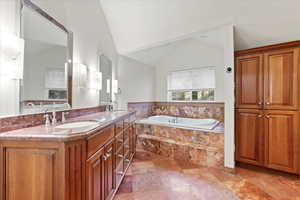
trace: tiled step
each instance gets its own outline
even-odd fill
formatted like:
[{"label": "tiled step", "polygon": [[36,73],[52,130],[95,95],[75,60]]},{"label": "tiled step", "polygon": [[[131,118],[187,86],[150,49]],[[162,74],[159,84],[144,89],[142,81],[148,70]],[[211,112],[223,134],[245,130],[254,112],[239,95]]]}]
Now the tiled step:
[{"label": "tiled step", "polygon": [[223,168],[224,164],[224,150],[223,148],[207,146],[208,145],[195,144],[180,142],[176,141],[173,139],[157,136],[145,134],[139,134],[138,137],[138,147],[151,152],[164,156],[178,160],[183,162],[188,161],[192,163],[204,166],[212,167],[217,168]]}]

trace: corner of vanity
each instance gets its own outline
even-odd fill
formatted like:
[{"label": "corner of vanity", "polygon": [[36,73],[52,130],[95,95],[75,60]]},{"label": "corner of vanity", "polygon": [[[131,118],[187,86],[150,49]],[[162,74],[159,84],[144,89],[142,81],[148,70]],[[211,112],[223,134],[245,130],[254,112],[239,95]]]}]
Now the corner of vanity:
[{"label": "corner of vanity", "polygon": [[[18,138],[13,134],[5,134],[0,137],[0,200],[18,200],[22,199],[39,200],[95,200],[112,200],[127,170],[131,163],[135,153],[136,141],[135,121],[136,119],[135,112],[126,112],[116,117],[112,120],[88,132],[71,135],[67,137],[48,137],[42,134],[38,138],[37,135]],[[23,130],[18,130],[19,134]]]}]

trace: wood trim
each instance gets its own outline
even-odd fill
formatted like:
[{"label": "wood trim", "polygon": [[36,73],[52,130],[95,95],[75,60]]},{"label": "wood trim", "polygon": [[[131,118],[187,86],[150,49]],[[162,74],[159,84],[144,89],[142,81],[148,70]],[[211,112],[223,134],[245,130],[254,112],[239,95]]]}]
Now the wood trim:
[{"label": "wood trim", "polygon": [[271,50],[276,50],[284,48],[290,48],[300,46],[300,40],[296,41],[282,43],[271,45],[265,46],[254,48],[242,50],[239,50],[235,51],[235,56],[238,56],[248,54],[263,52]]}]

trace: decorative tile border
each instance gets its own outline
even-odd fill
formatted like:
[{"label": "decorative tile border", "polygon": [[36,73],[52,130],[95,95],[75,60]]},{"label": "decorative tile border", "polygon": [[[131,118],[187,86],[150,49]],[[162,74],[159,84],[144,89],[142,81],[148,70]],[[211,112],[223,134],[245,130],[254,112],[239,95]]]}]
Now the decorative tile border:
[{"label": "decorative tile border", "polygon": [[146,118],[153,115],[165,115],[181,117],[192,118],[213,118],[218,120],[224,123],[224,103],[212,102],[130,102],[127,109],[137,111],[137,115],[138,119]]},{"label": "decorative tile border", "polygon": [[[43,124],[45,120],[44,117],[45,113],[38,113],[40,114],[35,114],[23,115],[0,118],[0,133],[13,130],[32,127],[34,126],[38,126]],[[76,109],[72,109],[68,110],[60,111],[57,112],[57,120],[60,121],[61,119],[61,113],[64,112],[68,112],[67,118],[72,118],[84,115],[105,111],[106,107],[104,106],[99,106],[97,107],[86,108]],[[49,115],[52,112],[48,112]]]}]

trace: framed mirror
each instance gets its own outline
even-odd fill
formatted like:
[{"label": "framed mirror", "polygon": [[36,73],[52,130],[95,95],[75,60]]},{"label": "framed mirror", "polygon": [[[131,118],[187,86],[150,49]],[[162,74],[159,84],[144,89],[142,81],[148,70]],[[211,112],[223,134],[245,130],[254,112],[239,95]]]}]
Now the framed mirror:
[{"label": "framed mirror", "polygon": [[112,62],[109,58],[102,54],[102,55],[99,56],[99,67],[100,71],[102,74],[102,89],[100,92],[100,104],[103,105],[111,104],[112,102]]},{"label": "framed mirror", "polygon": [[25,114],[42,112],[46,110],[58,110],[69,109],[72,105],[72,78],[73,60],[72,56],[73,48],[73,34],[59,22],[29,0],[21,0],[21,35],[25,42],[24,49],[24,60],[23,77],[20,92],[20,113]]}]

